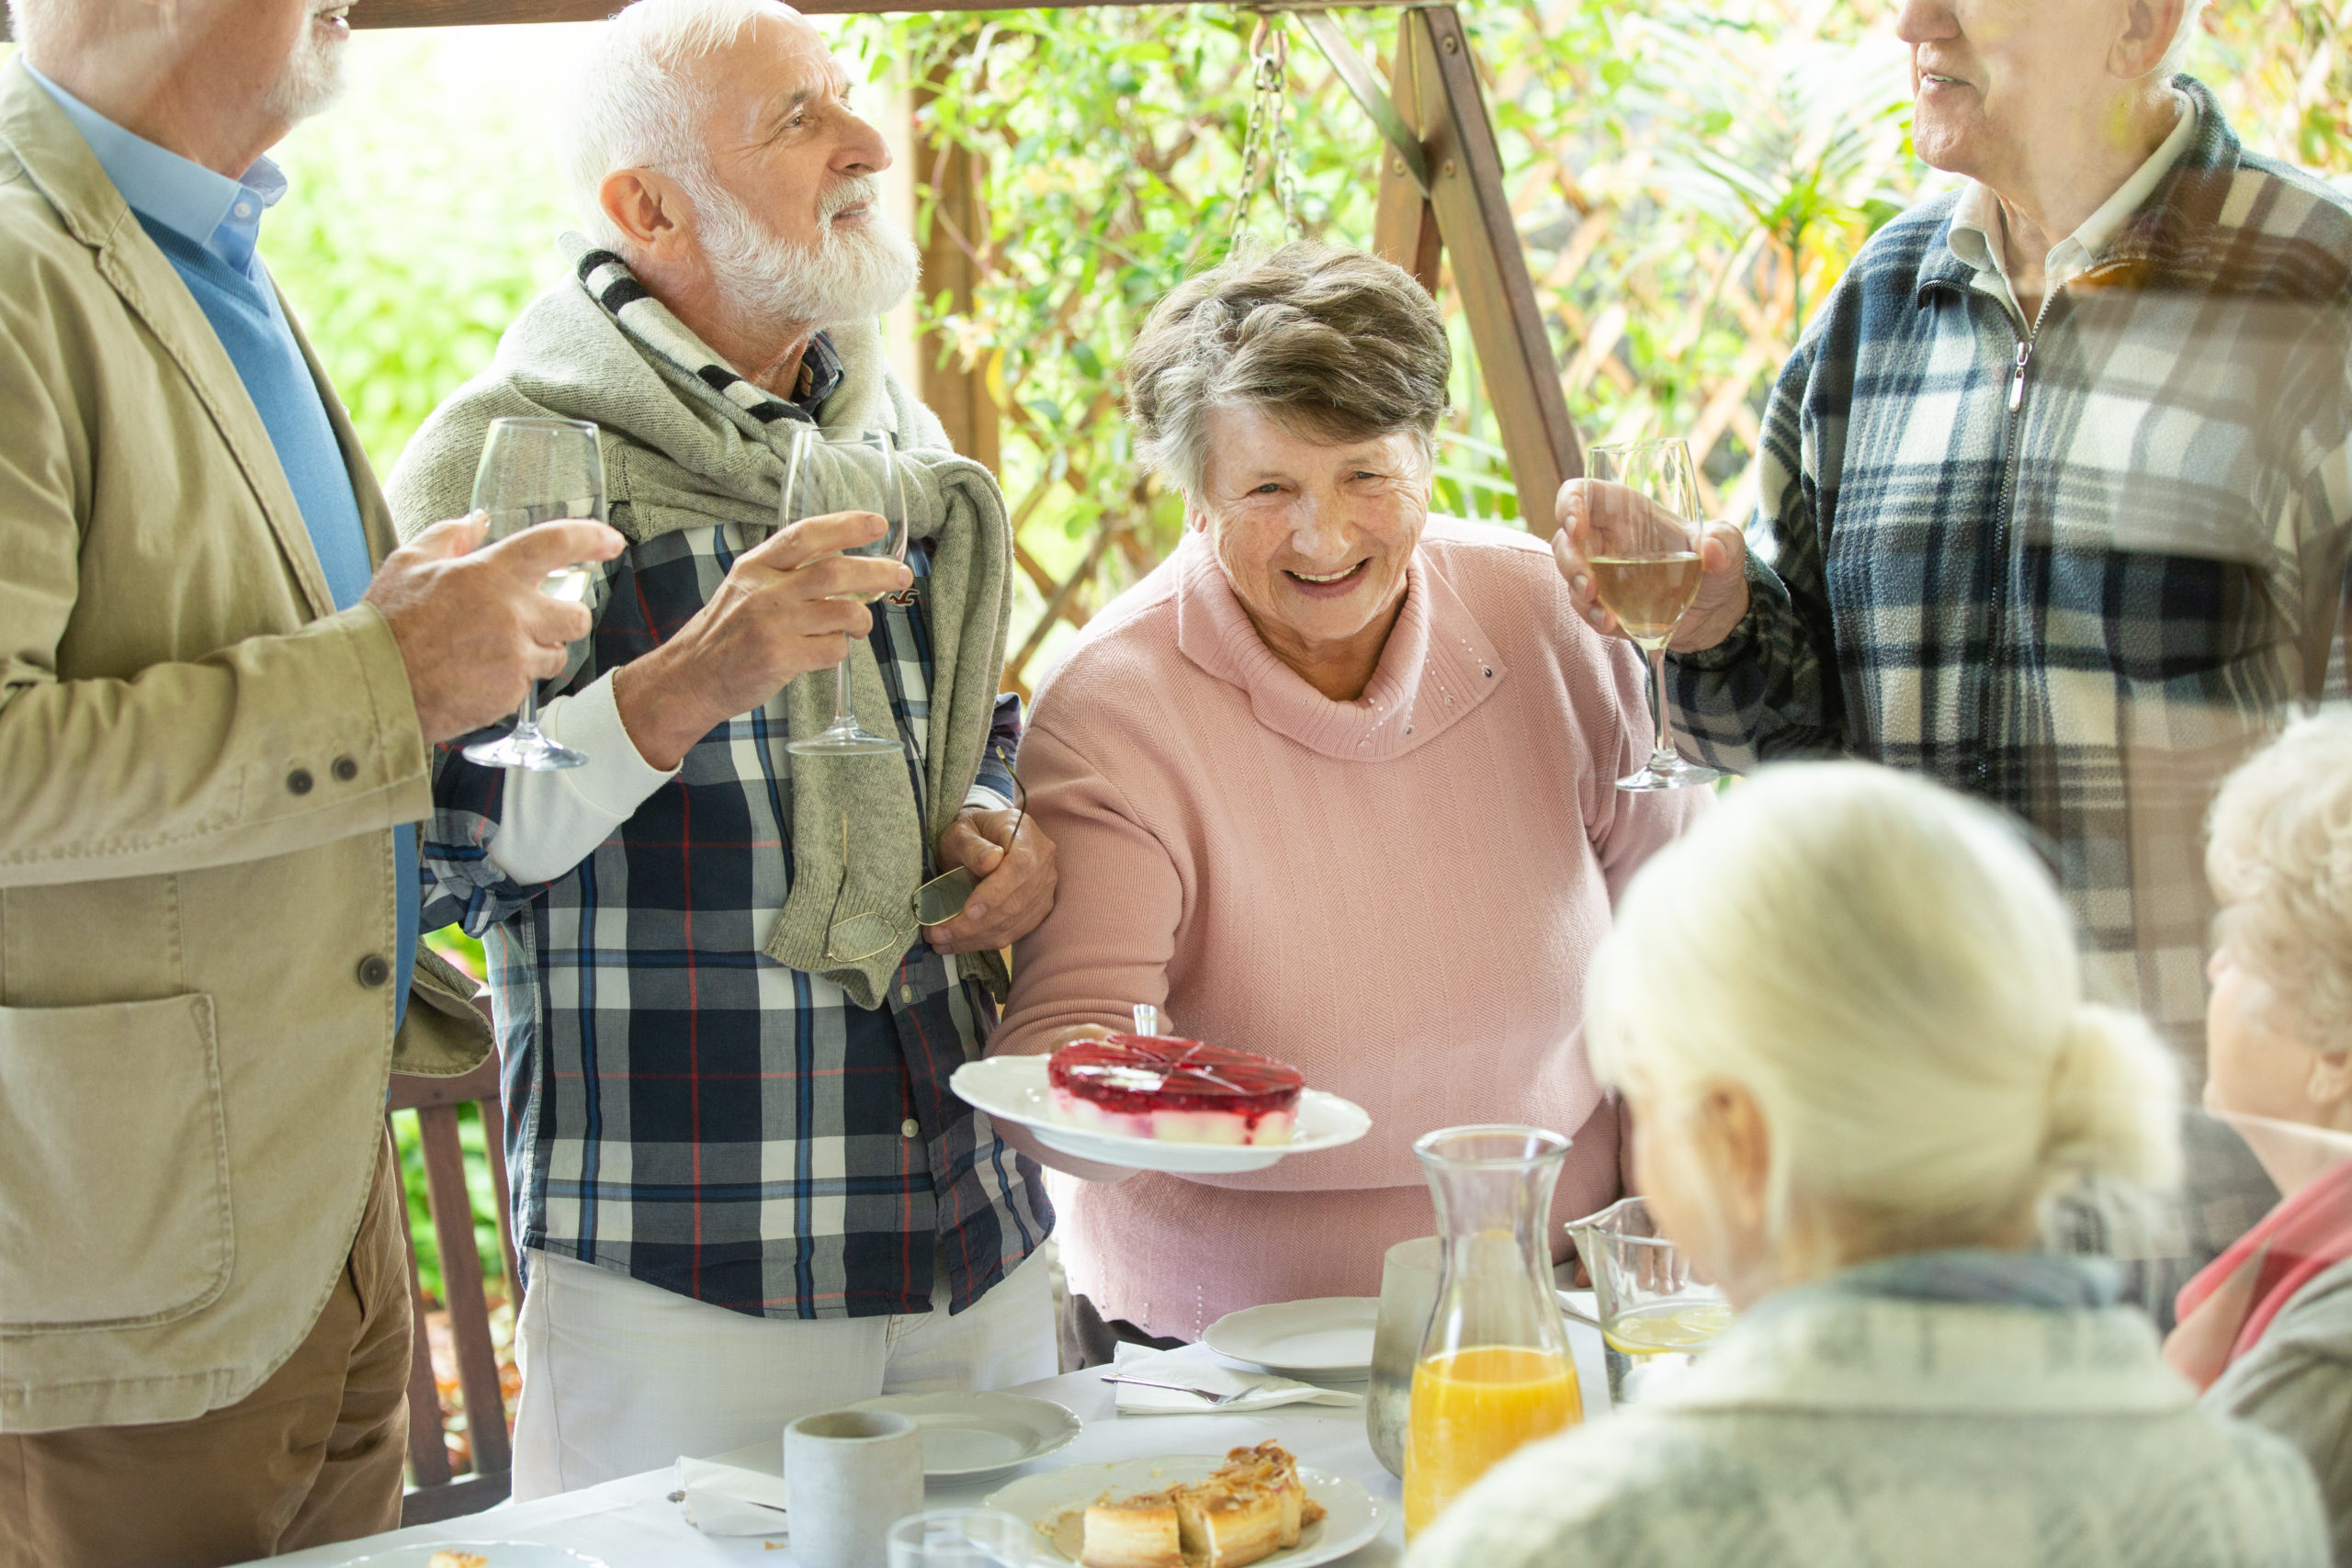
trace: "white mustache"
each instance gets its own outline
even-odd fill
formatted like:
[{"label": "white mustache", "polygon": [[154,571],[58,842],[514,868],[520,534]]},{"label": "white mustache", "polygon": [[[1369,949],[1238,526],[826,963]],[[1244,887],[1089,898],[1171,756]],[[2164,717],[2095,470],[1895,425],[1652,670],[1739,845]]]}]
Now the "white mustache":
[{"label": "white mustache", "polygon": [[878,209],[882,191],[877,178],[867,175],[849,177],[824,196],[820,204],[820,217],[829,221],[839,212],[852,206],[864,205]]}]

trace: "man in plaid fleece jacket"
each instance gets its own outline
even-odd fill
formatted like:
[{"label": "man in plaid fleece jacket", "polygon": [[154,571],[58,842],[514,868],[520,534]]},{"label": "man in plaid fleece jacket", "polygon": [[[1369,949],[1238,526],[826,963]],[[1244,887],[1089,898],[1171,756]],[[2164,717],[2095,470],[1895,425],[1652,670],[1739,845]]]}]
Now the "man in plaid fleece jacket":
[{"label": "man in plaid fleece jacket", "polygon": [[[2112,1000],[2140,1006],[2183,1054],[2191,1095],[2202,1078],[2203,947],[2212,908],[2201,874],[2202,815],[2221,775],[2293,705],[2327,694],[2347,543],[2352,202],[2308,175],[2245,151],[2203,85],[2165,70],[2194,22],[2195,4],[2052,0],[2018,27],[2019,0],[1916,0],[1902,15],[1918,90],[1915,141],[1926,160],[1971,180],[1894,220],[1871,240],[1809,326],[1769,400],[1754,524],[1707,525],[1701,596],[1671,644],[1670,694],[1679,731],[1709,762],[1734,771],[1784,758],[1846,754],[1917,770],[2017,813],[2042,841],[2082,921],[2090,978]],[[2261,1182],[2226,1172],[2244,1151],[2195,1147],[2188,1247],[2258,1218]],[[1560,563],[1596,626],[1616,626],[1593,597],[1584,563],[1612,497],[1575,480],[1561,492]]]}]

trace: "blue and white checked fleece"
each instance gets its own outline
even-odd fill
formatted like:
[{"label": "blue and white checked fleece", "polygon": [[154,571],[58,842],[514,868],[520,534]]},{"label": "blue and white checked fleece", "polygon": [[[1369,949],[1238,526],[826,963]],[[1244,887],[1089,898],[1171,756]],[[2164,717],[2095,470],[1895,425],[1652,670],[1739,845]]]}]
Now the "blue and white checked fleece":
[{"label": "blue and white checked fleece", "polygon": [[[1035,1249],[1052,1227],[1039,1171],[947,1089],[953,1068],[977,1056],[996,1011],[979,982],[953,980],[946,961],[919,942],[906,955],[885,1010],[857,1010],[831,981],[778,965],[760,951],[782,908],[791,874],[789,757],[782,696],[712,731],[623,826],[574,871],[541,887],[505,880],[483,855],[497,829],[503,775],[442,751],[425,849],[428,929],[455,921],[485,939],[505,1079],[506,1134],[520,1244],[606,1267],[681,1294],[753,1315],[812,1318],[929,1311],[934,1253],[946,1260],[958,1312]],[[586,655],[560,688],[571,693],[666,640],[715,593],[746,539],[732,525],[665,532],[605,564]],[[924,610],[929,553],[910,548],[914,604],[878,604],[871,641],[891,696],[921,810],[932,654]],[[978,782],[1010,797],[1019,703],[1004,699]]]},{"label": "blue and white checked fleece", "polygon": [[1914,769],[2015,812],[2039,832],[2086,931],[2092,983],[2108,999],[2140,1006],[2194,1058],[2201,1058],[2202,965],[2211,906],[2201,872],[2202,816],[2217,779],[2297,701],[2328,693],[2352,513],[2346,433],[2352,433],[2352,202],[2308,175],[2244,152],[2208,89],[2181,76],[2202,118],[2181,160],[2084,274],[2051,298],[2030,338],[1947,243],[1955,195],[1927,202],[1874,235],[1810,325],[1769,400],[1747,620],[1719,648],[1673,660],[1676,720],[1709,761],[1741,771],[1775,759],[1844,753]]}]

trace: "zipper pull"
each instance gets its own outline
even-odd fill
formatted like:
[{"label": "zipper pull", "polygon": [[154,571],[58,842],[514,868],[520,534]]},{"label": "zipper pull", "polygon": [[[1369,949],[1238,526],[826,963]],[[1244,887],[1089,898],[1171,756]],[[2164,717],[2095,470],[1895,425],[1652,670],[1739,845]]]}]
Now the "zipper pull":
[{"label": "zipper pull", "polygon": [[2030,337],[2018,344],[2015,360],[2013,378],[2007,401],[2009,412],[2016,412],[2020,407],[2028,363],[2032,353],[2033,342]]}]

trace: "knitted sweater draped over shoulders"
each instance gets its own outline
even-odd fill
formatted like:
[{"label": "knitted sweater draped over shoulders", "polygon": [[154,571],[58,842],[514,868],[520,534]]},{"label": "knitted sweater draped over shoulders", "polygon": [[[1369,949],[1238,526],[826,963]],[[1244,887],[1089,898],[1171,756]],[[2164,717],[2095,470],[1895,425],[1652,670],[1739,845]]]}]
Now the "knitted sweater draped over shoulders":
[{"label": "knitted sweater draped over shoulders", "polygon": [[1159,1004],[1186,1035],[1279,1057],[1371,1112],[1373,1132],[1360,1143],[1242,1176],[1055,1185],[1071,1282],[1108,1315],[1191,1337],[1225,1310],[1301,1294],[1375,1294],[1384,1247],[1433,1227],[1412,1140],[1435,1126],[1486,1121],[1531,1122],[1572,1134],[1599,1122],[1561,1181],[1562,1208],[1599,1207],[1619,1190],[1614,1122],[1586,1063],[1580,1031],[1584,971],[1623,882],[1703,803],[1703,792],[1629,796],[1612,786],[1648,753],[1642,666],[1629,645],[1601,639],[1579,620],[1543,543],[1502,528],[1432,519],[1409,566],[1406,600],[1362,700],[1328,700],[1267,649],[1200,535],[1099,617],[1039,694],[1019,763],[1033,811],[1059,847],[1057,908],[1018,951],[1015,987],[992,1052],[1023,1052],[1073,1023],[1125,1027],[1135,1002]]}]

